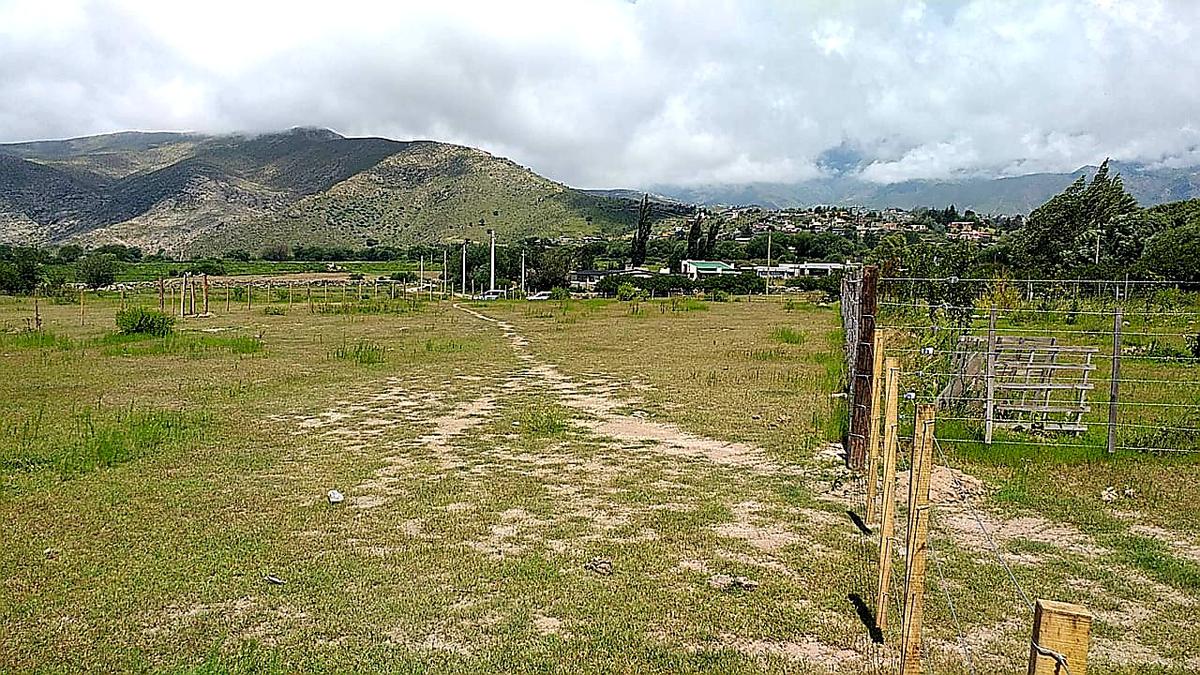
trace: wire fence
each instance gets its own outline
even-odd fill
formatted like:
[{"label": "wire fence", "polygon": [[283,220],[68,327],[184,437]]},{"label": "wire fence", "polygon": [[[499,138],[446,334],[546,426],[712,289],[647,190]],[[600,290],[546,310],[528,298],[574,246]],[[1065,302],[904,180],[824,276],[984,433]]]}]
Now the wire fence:
[{"label": "wire fence", "polygon": [[[1039,633],[1045,613],[1085,609],[1037,599],[1038,580],[1011,559],[1003,519],[984,510],[969,476],[951,467],[965,454],[1005,463],[1040,454],[1052,460],[1089,460],[1115,455],[1189,455],[1200,452],[1200,284],[1185,282],[1026,279],[874,278],[868,268],[847,273],[842,300],[851,409],[847,461],[862,472],[863,514],[890,500],[878,493],[891,479],[877,457],[897,452],[902,483],[908,482],[908,505],[901,495],[892,506],[908,520],[893,530],[883,525],[864,539],[869,561],[880,570],[880,612],[912,620],[911,587],[916,577],[921,595],[927,590],[937,625],[922,629],[917,611],[917,626],[923,659],[919,671],[902,655],[890,661],[900,672],[1000,672],[1036,663],[1060,673],[1084,672],[1087,660],[1086,632],[1081,646]],[[927,538],[916,526],[923,511],[920,482],[919,423],[923,411],[937,420],[929,422],[936,472],[953,480],[952,495],[942,495]],[[893,367],[897,374],[888,394],[904,401],[896,420],[903,429],[891,450],[886,450],[888,421],[879,419],[881,373]],[[1011,627],[1006,640],[980,635],[980,616],[999,607],[1018,620],[990,624]],[[886,576],[894,585],[902,564],[906,598],[884,594]],[[886,644],[912,641],[892,630],[881,636]],[[884,545],[884,540],[906,541],[903,555]],[[855,454],[856,441],[867,447],[866,459]],[[1014,651],[1010,645],[1023,639],[1026,649]],[[928,581],[924,577],[924,555],[931,568]]]}]

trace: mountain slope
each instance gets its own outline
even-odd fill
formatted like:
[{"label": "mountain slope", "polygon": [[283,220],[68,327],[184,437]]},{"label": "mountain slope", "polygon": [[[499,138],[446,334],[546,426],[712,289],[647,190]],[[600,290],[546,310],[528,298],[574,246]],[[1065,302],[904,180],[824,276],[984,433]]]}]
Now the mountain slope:
[{"label": "mountain slope", "polygon": [[[511,162],[471,148],[428,141],[403,142],[377,138],[345,138],[329,130],[300,128],[278,134],[213,136],[133,132],[77,139],[0,145],[0,242],[51,244],[77,242],[91,245],[113,242],[176,253],[220,253],[233,248],[255,249],[274,244],[396,245],[482,236],[492,226],[504,236],[550,236],[627,231],[636,219],[636,205],[630,200],[589,194],[555,183]],[[685,215],[690,209],[681,205],[658,204],[656,219]]]},{"label": "mountain slope", "polygon": [[[852,176],[835,176],[792,184],[765,183],[684,187],[674,186],[655,186],[655,191],[683,201],[705,204],[755,204],[770,208],[785,208],[818,205],[855,205],[873,208],[957,205],[960,209],[970,209],[985,213],[1027,213],[1060,192],[1080,175],[1091,175],[1097,168],[1088,166],[1069,173],[1043,173],[993,179],[967,179],[950,181],[914,180],[890,184],[871,183]],[[1127,188],[1143,206],[1200,197],[1200,167],[1177,169],[1160,168],[1152,169],[1139,165],[1113,162],[1112,168],[1122,175]]]}]

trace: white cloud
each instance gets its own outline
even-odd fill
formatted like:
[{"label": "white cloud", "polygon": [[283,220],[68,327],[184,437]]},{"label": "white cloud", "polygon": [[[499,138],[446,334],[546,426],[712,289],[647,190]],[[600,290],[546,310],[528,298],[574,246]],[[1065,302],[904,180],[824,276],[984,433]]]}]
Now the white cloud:
[{"label": "white cloud", "polygon": [[565,182],[587,186],[643,186],[656,183],[793,181],[815,176],[820,153],[845,143],[866,156],[864,177],[880,181],[1072,169],[1108,157],[1176,165],[1197,157],[1196,111],[1200,109],[1200,3],[1187,0],[1128,3],[1111,0],[976,0],[896,3],[781,0],[761,3],[715,0],[700,5],[684,0],[571,0],[375,3],[353,0],[330,3],[256,2],[165,3],[148,1],[0,0],[0,141],[60,137],[134,128],[257,132],[297,125],[329,126],[345,133],[440,139],[484,147]]}]

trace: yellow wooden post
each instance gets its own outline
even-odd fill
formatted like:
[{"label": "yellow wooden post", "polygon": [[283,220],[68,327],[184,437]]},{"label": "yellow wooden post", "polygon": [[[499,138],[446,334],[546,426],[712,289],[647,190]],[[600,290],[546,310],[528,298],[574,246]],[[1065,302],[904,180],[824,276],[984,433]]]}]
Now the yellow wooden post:
[{"label": "yellow wooden post", "polygon": [[884,422],[882,503],[879,556],[880,561],[878,591],[876,607],[876,623],[881,630],[887,626],[889,591],[891,577],[892,541],[894,534],[895,505],[896,459],[898,439],[898,409],[900,369],[898,359],[891,357],[886,359],[884,365],[886,388],[885,396],[886,408]]},{"label": "yellow wooden post", "polygon": [[936,408],[933,404],[922,404],[917,410],[912,464],[909,483],[910,505],[904,607],[901,650],[901,675],[915,675],[922,672],[921,664],[922,660],[921,637],[923,615],[930,512],[929,497]]},{"label": "yellow wooden post", "polygon": [[1061,602],[1039,599],[1036,603],[1028,675],[1061,675],[1067,671],[1060,669],[1057,656],[1064,659],[1071,675],[1086,675],[1092,613],[1082,606]]},{"label": "yellow wooden post", "polygon": [[873,346],[872,397],[873,397],[868,434],[868,449],[866,480],[866,503],[864,516],[867,523],[874,523],[876,514],[876,503],[880,452],[882,444],[882,437],[880,425],[882,415],[881,404],[883,397],[882,385],[884,360],[884,344],[882,332],[875,334]]}]

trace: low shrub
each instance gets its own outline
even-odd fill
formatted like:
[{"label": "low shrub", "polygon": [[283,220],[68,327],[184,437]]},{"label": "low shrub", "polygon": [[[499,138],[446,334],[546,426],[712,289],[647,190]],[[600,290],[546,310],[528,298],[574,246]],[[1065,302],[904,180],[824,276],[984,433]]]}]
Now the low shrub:
[{"label": "low shrub", "polygon": [[169,335],[173,332],[175,318],[160,311],[148,309],[141,307],[131,307],[120,311],[116,315],[116,323],[119,333],[127,335],[149,335],[161,337]]},{"label": "low shrub", "polygon": [[264,308],[264,314],[270,316],[284,316],[287,312],[286,307],[274,305],[269,305]]}]

